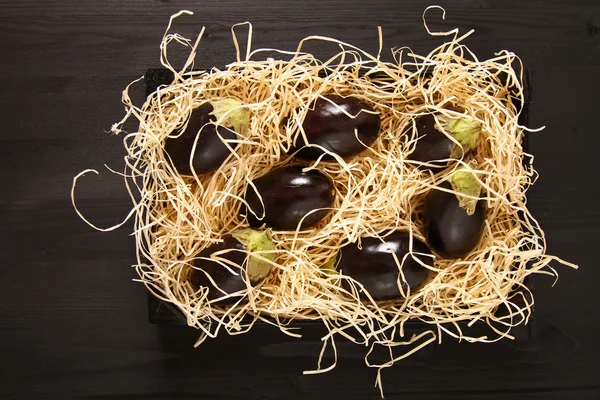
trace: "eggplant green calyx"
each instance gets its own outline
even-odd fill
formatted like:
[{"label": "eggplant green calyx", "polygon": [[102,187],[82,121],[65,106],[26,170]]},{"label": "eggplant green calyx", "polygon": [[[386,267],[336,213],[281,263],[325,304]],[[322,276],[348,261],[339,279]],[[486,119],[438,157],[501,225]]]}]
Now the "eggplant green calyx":
[{"label": "eggplant green calyx", "polygon": [[275,255],[273,251],[276,248],[267,231],[260,231],[252,229],[243,229],[232,233],[232,236],[246,247],[249,254],[246,268],[249,279],[253,282],[257,282],[262,280],[268,276],[272,268],[272,263],[275,259]]},{"label": "eggplant green calyx", "polygon": [[233,128],[233,130],[241,135],[246,135],[249,127],[249,122],[250,114],[248,110],[241,101],[231,98],[212,100],[211,103],[213,110],[212,114],[215,116],[219,124],[225,127]]},{"label": "eggplant green calyx", "polygon": [[473,215],[475,211],[478,200],[479,199],[467,197],[468,196],[479,197],[481,192],[481,185],[473,173],[468,170],[462,169],[455,172],[448,180],[456,194],[460,207],[465,210],[468,215]]},{"label": "eggplant green calyx", "polygon": [[447,117],[442,115],[438,117],[441,127],[452,135],[461,145],[462,149],[456,149],[457,146],[453,146],[452,153],[452,157],[459,157],[468,152],[476,147],[482,128],[482,124],[478,121],[469,117]]},{"label": "eggplant green calyx", "polygon": [[335,274],[336,272],[336,267],[338,256],[337,254],[332,257],[324,264],[320,267],[321,270],[329,275]]}]

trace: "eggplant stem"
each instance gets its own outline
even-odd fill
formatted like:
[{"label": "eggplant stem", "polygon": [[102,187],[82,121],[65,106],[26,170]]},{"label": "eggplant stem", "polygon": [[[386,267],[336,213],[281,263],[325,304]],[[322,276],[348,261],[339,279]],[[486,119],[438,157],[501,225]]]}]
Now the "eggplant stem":
[{"label": "eggplant stem", "polygon": [[457,192],[456,196],[459,202],[459,206],[466,211],[469,216],[474,214],[478,200],[467,196],[479,197],[481,192],[481,185],[471,170],[461,169],[452,174],[452,176],[448,179],[454,191]]},{"label": "eggplant stem", "polygon": [[212,114],[216,117],[219,124],[225,127],[233,128],[233,130],[243,136],[245,136],[249,127],[249,121],[250,115],[248,110],[244,107],[242,102],[236,99],[230,98],[225,98],[211,101],[211,105],[213,106],[213,110]]},{"label": "eggplant stem", "polygon": [[438,117],[441,127],[452,135],[452,137],[458,141],[462,147],[462,149],[455,149],[455,145],[452,150],[453,153],[458,152],[461,157],[460,150],[465,154],[476,147],[482,128],[482,126],[480,122],[469,117],[452,117],[440,116]]},{"label": "eggplant stem", "polygon": [[245,246],[249,254],[246,270],[251,281],[254,282],[260,281],[270,274],[272,267],[271,262],[275,262],[275,254],[271,251],[275,250],[275,246],[272,241],[267,231],[260,231],[248,228],[231,233],[233,237]]},{"label": "eggplant stem", "polygon": [[326,272],[328,274],[335,274],[336,272],[336,266],[338,258],[337,254],[334,255],[334,256],[330,258],[327,262],[320,267],[322,271]]}]

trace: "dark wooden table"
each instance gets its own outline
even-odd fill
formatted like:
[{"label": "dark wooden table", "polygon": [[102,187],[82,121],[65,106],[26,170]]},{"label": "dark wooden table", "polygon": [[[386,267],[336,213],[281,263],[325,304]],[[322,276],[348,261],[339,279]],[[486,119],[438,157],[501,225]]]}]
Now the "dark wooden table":
[{"label": "dark wooden table", "polygon": [[[378,24],[383,28],[386,48],[406,45],[423,54],[442,41],[427,35],[420,19],[426,3],[418,1],[256,1],[240,0],[201,2],[150,1],[0,0],[0,193],[0,356],[0,399],[11,399],[364,399],[379,398],[373,386],[376,372],[363,366],[362,349],[342,345],[338,368],[326,375],[302,376],[301,370],[315,368],[319,329],[305,329],[306,340],[292,340],[264,326],[245,336],[217,338],[193,350],[196,332],[183,328],[154,326],[148,323],[145,289],[133,280],[134,251],[130,225],[110,233],[96,233],[77,218],[68,199],[72,178],[85,167],[122,166],[122,139],[104,132],[122,117],[121,89],[149,67],[158,66],[159,43],[170,14],[186,7],[197,14],[177,21],[176,30],[190,37],[207,27],[197,60],[203,65],[223,65],[235,57],[229,31],[231,24],[248,20],[254,24],[254,46],[294,49],[298,41],[309,34],[331,35],[376,53]],[[553,289],[549,278],[534,278],[540,339],[532,346],[455,344],[450,339],[429,354],[420,355],[383,372],[387,399],[599,399],[600,391],[598,300],[600,219],[598,165],[600,161],[600,9],[597,1],[518,1],[464,0],[439,2],[448,12],[446,22],[430,15],[431,28],[476,29],[466,43],[481,57],[490,57],[496,50],[509,49],[519,54],[535,78],[530,126],[547,126],[542,133],[531,134],[530,144],[540,178],[530,193],[530,207],[546,231],[549,252],[582,265],[578,272],[559,267],[560,280]],[[82,211],[97,225],[110,226],[127,214],[130,205],[121,180],[105,171],[82,180],[77,195]],[[324,57],[337,49],[322,45],[307,48]],[[137,102],[143,98],[142,84],[134,92]]]}]

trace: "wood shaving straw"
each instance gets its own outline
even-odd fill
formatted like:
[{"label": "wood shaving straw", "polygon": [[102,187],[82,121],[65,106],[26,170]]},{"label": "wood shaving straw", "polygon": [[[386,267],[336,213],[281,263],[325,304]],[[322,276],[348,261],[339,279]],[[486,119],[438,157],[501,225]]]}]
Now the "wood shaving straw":
[{"label": "wood shaving straw", "polygon": [[[172,21],[187,11],[173,15],[161,44],[163,65],[175,74],[174,84],[157,89],[140,108],[132,103],[127,88],[122,94],[128,115],[112,128],[115,134],[131,116],[139,121],[139,131],[125,136],[127,170],[124,176],[134,204],[137,269],[143,283],[160,299],[174,304],[186,315],[188,324],[203,332],[197,344],[224,331],[231,335],[247,332],[257,320],[278,326],[285,334],[301,336],[288,325],[295,320],[319,320],[330,330],[322,345],[335,347],[335,336],[371,347],[365,361],[379,370],[441,338],[443,332],[456,338],[485,343],[509,336],[511,327],[528,322],[534,301],[524,281],[530,274],[557,274],[549,265],[552,260],[574,268],[572,264],[546,254],[544,234],[526,207],[525,193],[536,177],[531,156],[521,148],[525,129],[517,123],[524,97],[521,77],[512,66],[521,62],[512,52],[500,51],[494,58],[480,61],[461,43],[472,31],[459,38],[457,30],[429,34],[449,36],[449,40],[423,57],[406,49],[395,51],[395,62],[386,62],[351,45],[331,38],[312,36],[301,41],[295,52],[279,52],[290,58],[289,62],[260,57],[273,49],[251,50],[252,27],[248,22],[249,36],[245,57],[241,57],[234,25],[232,32],[238,58],[224,69],[190,72],[202,34],[194,42],[169,32]],[[273,275],[258,288],[248,287],[247,297],[228,307],[206,300],[207,290],[195,290],[187,280],[197,253],[247,224],[240,212],[244,194],[252,180],[292,160],[286,153],[301,132],[302,119],[315,100],[325,94],[353,95],[371,105],[381,118],[381,136],[367,151],[346,161],[336,156],[336,162],[316,161],[305,166],[323,171],[335,184],[336,199],[330,214],[314,228],[295,232],[271,231],[277,254]],[[321,268],[340,248],[365,236],[383,237],[397,229],[410,230],[415,237],[423,239],[422,224],[416,217],[422,207],[424,198],[434,185],[446,179],[452,170],[436,176],[416,170],[417,162],[406,160],[415,143],[412,128],[415,117],[434,111],[450,116],[466,115],[481,122],[483,130],[474,155],[477,167],[473,170],[481,184],[488,209],[483,237],[476,249],[462,259],[436,259],[431,280],[424,288],[399,301],[378,302],[359,300],[358,294],[343,289],[339,281],[346,278]],[[192,109],[212,99],[233,98],[241,100],[252,114],[247,135],[236,139],[238,147],[216,173],[187,177],[178,176],[162,148],[166,138],[184,125]],[[336,43],[342,50],[324,63],[301,50],[306,42],[315,40]],[[190,57],[180,71],[168,62],[167,46],[173,40],[190,48]],[[404,337],[404,323],[418,319],[431,327],[418,336]],[[491,335],[471,337],[460,322],[489,324]],[[391,349],[388,363],[371,364],[369,355],[376,345]],[[473,167],[472,159],[460,160],[452,169]],[[336,365],[322,366],[320,358],[317,370],[305,373],[325,372]],[[497,311],[501,306],[509,310],[502,318]],[[400,347],[402,355],[392,354]],[[376,384],[381,387],[380,373]]]}]

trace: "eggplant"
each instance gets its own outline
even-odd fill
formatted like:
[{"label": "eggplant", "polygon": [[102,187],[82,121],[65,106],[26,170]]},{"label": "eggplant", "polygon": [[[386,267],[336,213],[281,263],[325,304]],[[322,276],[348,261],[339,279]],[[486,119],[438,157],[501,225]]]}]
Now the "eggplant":
[{"label": "eggplant", "polygon": [[[478,244],[482,235],[487,207],[484,200],[471,201],[455,194],[436,189],[433,189],[426,197],[422,215],[423,217],[424,234],[430,248],[439,255],[446,258],[460,258],[470,253]],[[443,189],[452,190],[473,195],[479,197],[479,188],[469,191],[464,188],[476,184],[469,177],[470,173],[459,172],[454,173],[452,180],[441,183],[439,187]]]},{"label": "eggplant", "polygon": [[[197,288],[204,287],[208,288],[207,300],[213,300],[245,290],[247,286],[247,280],[253,287],[259,284],[271,273],[271,264],[251,255],[256,252],[265,252],[276,249],[266,231],[258,231],[250,229],[244,229],[223,237],[222,242],[214,244],[200,252],[194,262],[190,281],[193,287]],[[221,261],[237,274],[234,274],[218,261],[209,258],[217,252],[224,252],[215,256],[228,262]],[[260,256],[273,261],[274,253],[264,253]],[[211,282],[207,275],[211,277],[215,284]]]},{"label": "eggplant", "polygon": [[325,209],[332,206],[335,196],[334,187],[332,181],[322,173],[314,169],[304,173],[301,166],[289,166],[274,170],[252,182],[260,195],[260,199],[252,186],[248,186],[245,197],[249,209],[246,210],[246,216],[251,227],[259,228],[264,224],[268,227],[278,230],[296,230],[302,220],[300,228],[304,229],[313,226],[326,217],[330,210]]},{"label": "eggplant", "polygon": [[[164,149],[169,156],[175,169],[182,175],[193,175],[190,165],[190,157],[193,169],[198,174],[213,172],[219,168],[231,153],[229,149],[221,139],[219,135],[225,140],[236,140],[236,132],[244,136],[248,123],[248,112],[242,107],[239,101],[231,99],[223,99],[204,104],[192,110],[186,128],[182,131],[177,132],[175,137],[170,136],[165,140]],[[215,121],[224,115],[222,125],[216,125]],[[233,149],[237,148],[237,143],[229,141],[229,146]],[[193,156],[192,151],[197,135],[198,139]]]},{"label": "eggplant", "polygon": [[[432,164],[432,166],[421,166],[422,169],[435,171],[447,167],[449,161],[441,161],[443,160],[458,159],[475,147],[481,130],[481,125],[478,121],[464,117],[453,118],[447,117],[441,114],[426,114],[416,118],[415,122],[416,134],[416,143],[414,149],[407,157],[407,159]],[[441,131],[440,125],[459,142],[459,146]],[[435,122],[437,117],[439,122]]]},{"label": "eggplant", "polygon": [[[290,153],[296,153],[297,157],[308,160],[315,160],[325,154],[324,159],[333,160],[332,156],[315,147],[304,147],[308,144],[318,145],[344,158],[359,154],[374,142],[380,134],[380,118],[369,105],[354,97],[343,97],[335,95],[331,95],[316,100],[313,108],[308,111],[302,125],[307,140],[299,133],[296,146],[291,149]],[[347,116],[344,112],[354,116],[354,118]]]},{"label": "eggplant", "polygon": [[[422,265],[419,261],[428,266],[433,266],[433,255],[426,244],[413,236],[412,241],[412,254],[407,256],[410,250],[410,234],[405,231],[396,231],[382,240],[377,238],[369,237],[361,238],[362,249],[358,247],[357,243],[350,243],[341,249],[336,269],[344,275],[348,276],[363,285],[365,291],[376,301],[398,299],[404,297],[397,284],[399,280],[406,295],[408,288],[412,294],[424,285],[430,274],[430,270]],[[404,281],[401,277],[394,255],[401,265]],[[343,285],[349,290],[352,281],[343,280]],[[361,291],[361,297],[366,296]]]}]

